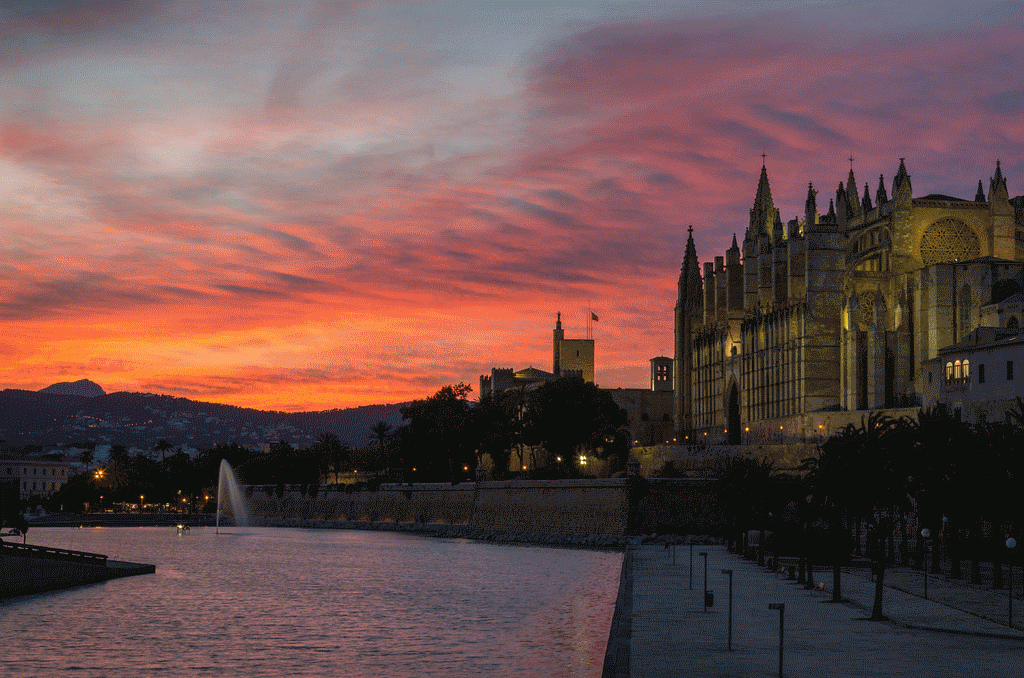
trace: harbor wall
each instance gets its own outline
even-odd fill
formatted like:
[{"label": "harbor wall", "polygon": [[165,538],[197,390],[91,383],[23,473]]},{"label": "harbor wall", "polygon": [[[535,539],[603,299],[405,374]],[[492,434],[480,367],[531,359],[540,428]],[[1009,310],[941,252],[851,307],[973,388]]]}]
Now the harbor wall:
[{"label": "harbor wall", "polygon": [[0,542],[0,599],[96,583],[122,577],[155,572],[155,567],[151,565],[112,561],[102,555],[44,547]]},{"label": "harbor wall", "polygon": [[656,532],[709,533],[713,531],[721,515],[711,479],[652,480],[619,479],[531,481],[486,481],[454,485],[429,483],[417,484],[383,484],[376,490],[346,491],[334,488],[304,494],[292,485],[279,495],[274,487],[251,486],[246,489],[251,517],[258,521],[277,520],[327,520],[351,522],[437,524],[506,532],[536,532],[562,534],[626,535]]}]

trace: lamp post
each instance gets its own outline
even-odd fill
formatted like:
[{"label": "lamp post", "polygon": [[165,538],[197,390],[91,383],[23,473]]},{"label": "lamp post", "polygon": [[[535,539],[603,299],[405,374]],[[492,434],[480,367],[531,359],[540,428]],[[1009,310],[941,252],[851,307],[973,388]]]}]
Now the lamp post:
[{"label": "lamp post", "polygon": [[1005,544],[1009,551],[1009,585],[1008,608],[1008,624],[1012,629],[1012,612],[1013,590],[1013,562],[1012,558],[1013,550],[1016,546],[1016,540],[1011,537],[1006,540]]},{"label": "lamp post", "polygon": [[783,678],[783,649],[784,627],[784,615],[785,603],[772,603],[768,605],[770,610],[779,610],[779,670],[778,672],[779,678]]},{"label": "lamp post", "polygon": [[901,526],[902,532],[900,562],[902,567],[907,567],[909,563],[908,542],[907,524],[908,516],[903,513]]},{"label": "lamp post", "polygon": [[928,566],[927,562],[928,552],[928,540],[931,534],[930,529],[924,527],[921,531],[921,535],[924,540],[923,562],[924,582],[924,599],[928,598],[927,588],[928,580]]},{"label": "lamp post", "polygon": [[933,544],[932,570],[932,574],[942,574],[941,563],[941,553],[946,547],[946,538],[945,533],[948,522],[948,516],[942,515],[942,526],[940,530],[938,545]]},{"label": "lamp post", "polygon": [[700,552],[699,555],[704,558],[704,611],[707,612],[707,556],[708,556],[707,552]]},{"label": "lamp post", "polygon": [[[722,569],[721,572],[729,576],[729,599],[728,622],[728,650],[731,651],[732,627],[732,605],[733,571],[732,569]],[[1012,574],[1011,576],[1011,583],[1012,581]]]}]

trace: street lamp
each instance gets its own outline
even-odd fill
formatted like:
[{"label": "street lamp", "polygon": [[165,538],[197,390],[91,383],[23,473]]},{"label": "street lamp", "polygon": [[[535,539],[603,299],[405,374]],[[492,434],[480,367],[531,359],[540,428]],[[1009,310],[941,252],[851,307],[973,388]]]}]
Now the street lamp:
[{"label": "street lamp", "polygon": [[1012,612],[1013,590],[1013,562],[1012,558],[1013,550],[1016,546],[1016,540],[1011,537],[1006,540],[1005,544],[1009,551],[1009,585],[1008,608],[1008,624],[1012,629]]},{"label": "street lamp", "polygon": [[772,603],[768,605],[770,610],[779,610],[779,670],[778,672],[779,678],[783,678],[783,649],[784,627],[784,617],[785,603]]},{"label": "street lamp", "polygon": [[932,574],[942,574],[941,563],[941,552],[946,549],[946,538],[945,534],[949,518],[945,514],[942,517],[942,526],[940,532],[938,545],[933,544],[932,565]]},{"label": "street lamp", "polygon": [[[722,569],[721,572],[728,575],[729,579],[729,599],[728,622],[728,650],[731,651],[732,627],[732,600],[733,578],[733,569]],[[1012,580],[1012,574],[1011,576],[1011,582]]]},{"label": "street lamp", "polygon": [[704,558],[704,611],[707,612],[708,593],[707,584],[707,552],[701,552],[698,554]]},{"label": "street lamp", "polygon": [[692,537],[689,544],[690,548],[689,559],[689,590],[693,590],[693,546]]},{"label": "street lamp", "polygon": [[921,531],[921,535],[924,540],[923,562],[924,580],[924,599],[928,598],[927,588],[928,580],[928,566],[927,562],[928,552],[928,540],[931,534],[930,529],[924,527]]}]

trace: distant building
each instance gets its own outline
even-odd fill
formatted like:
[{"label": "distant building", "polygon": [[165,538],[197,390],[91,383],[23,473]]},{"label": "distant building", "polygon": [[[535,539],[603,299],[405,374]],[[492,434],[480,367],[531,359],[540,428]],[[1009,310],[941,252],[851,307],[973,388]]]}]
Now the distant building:
[{"label": "distant building", "polygon": [[553,333],[553,369],[551,373],[531,366],[518,371],[508,368],[492,368],[490,375],[480,375],[480,398],[514,388],[523,388],[530,389],[564,376],[576,375],[582,377],[586,382],[594,383],[594,339],[565,339],[559,311]]},{"label": "distant building", "polygon": [[[661,356],[650,360],[650,388],[625,388],[603,389],[626,414],[628,428],[632,444],[646,446],[673,441],[673,358]],[[576,375],[594,384],[594,339],[565,339],[559,312],[553,334],[553,372],[548,372],[532,367],[516,371],[509,368],[492,368],[490,375],[480,375],[480,398],[514,388],[532,389],[562,377]]]},{"label": "distant building", "polygon": [[49,496],[61,488],[70,477],[72,464],[67,462],[52,461],[37,459],[0,459],[0,479],[7,481],[15,481],[19,487],[21,499],[27,499],[34,496],[45,497]]},{"label": "distant building", "polygon": [[594,365],[595,361],[594,342],[593,338],[583,339],[565,339],[561,324],[560,311],[557,315],[556,326],[553,332],[553,373],[555,377],[567,376],[574,373],[580,374],[586,382],[595,383],[595,374]]},{"label": "distant building", "polygon": [[960,418],[971,423],[980,424],[1005,419],[1009,410],[1016,409],[1016,397],[1024,397],[1024,331],[1017,327],[1007,328],[980,327],[973,331],[962,341],[940,349],[936,357],[925,362],[925,406],[932,407],[940,403],[945,404]]},{"label": "distant building", "polygon": [[669,357],[661,356],[651,359],[651,391],[673,391],[673,359]]},{"label": "distant building", "polygon": [[998,161],[986,194],[980,180],[973,200],[935,194],[913,198],[910,176],[902,159],[888,192],[882,176],[875,191],[855,180],[853,168],[824,213],[819,211],[816,190],[809,185],[803,214],[784,223],[773,200],[765,166],[762,170],[741,247],[734,236],[731,248],[700,267],[691,230],[682,264],[675,315],[675,417],[678,435],[704,433],[734,444],[749,442],[746,431],[768,432],[785,429],[788,437],[805,438],[825,428],[822,413],[846,412],[856,422],[863,411],[918,408],[924,403],[930,362],[950,354],[979,326],[1019,327],[1024,283],[1024,223],[1021,218],[1022,198],[1011,199]]}]

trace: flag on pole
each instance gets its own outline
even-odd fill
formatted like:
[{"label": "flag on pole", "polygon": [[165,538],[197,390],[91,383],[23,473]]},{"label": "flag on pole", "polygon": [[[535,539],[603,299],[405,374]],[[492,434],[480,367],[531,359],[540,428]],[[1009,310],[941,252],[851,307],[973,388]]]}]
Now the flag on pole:
[{"label": "flag on pole", "polygon": [[591,319],[594,321],[598,321],[599,319],[597,315],[592,312],[591,313]]}]

